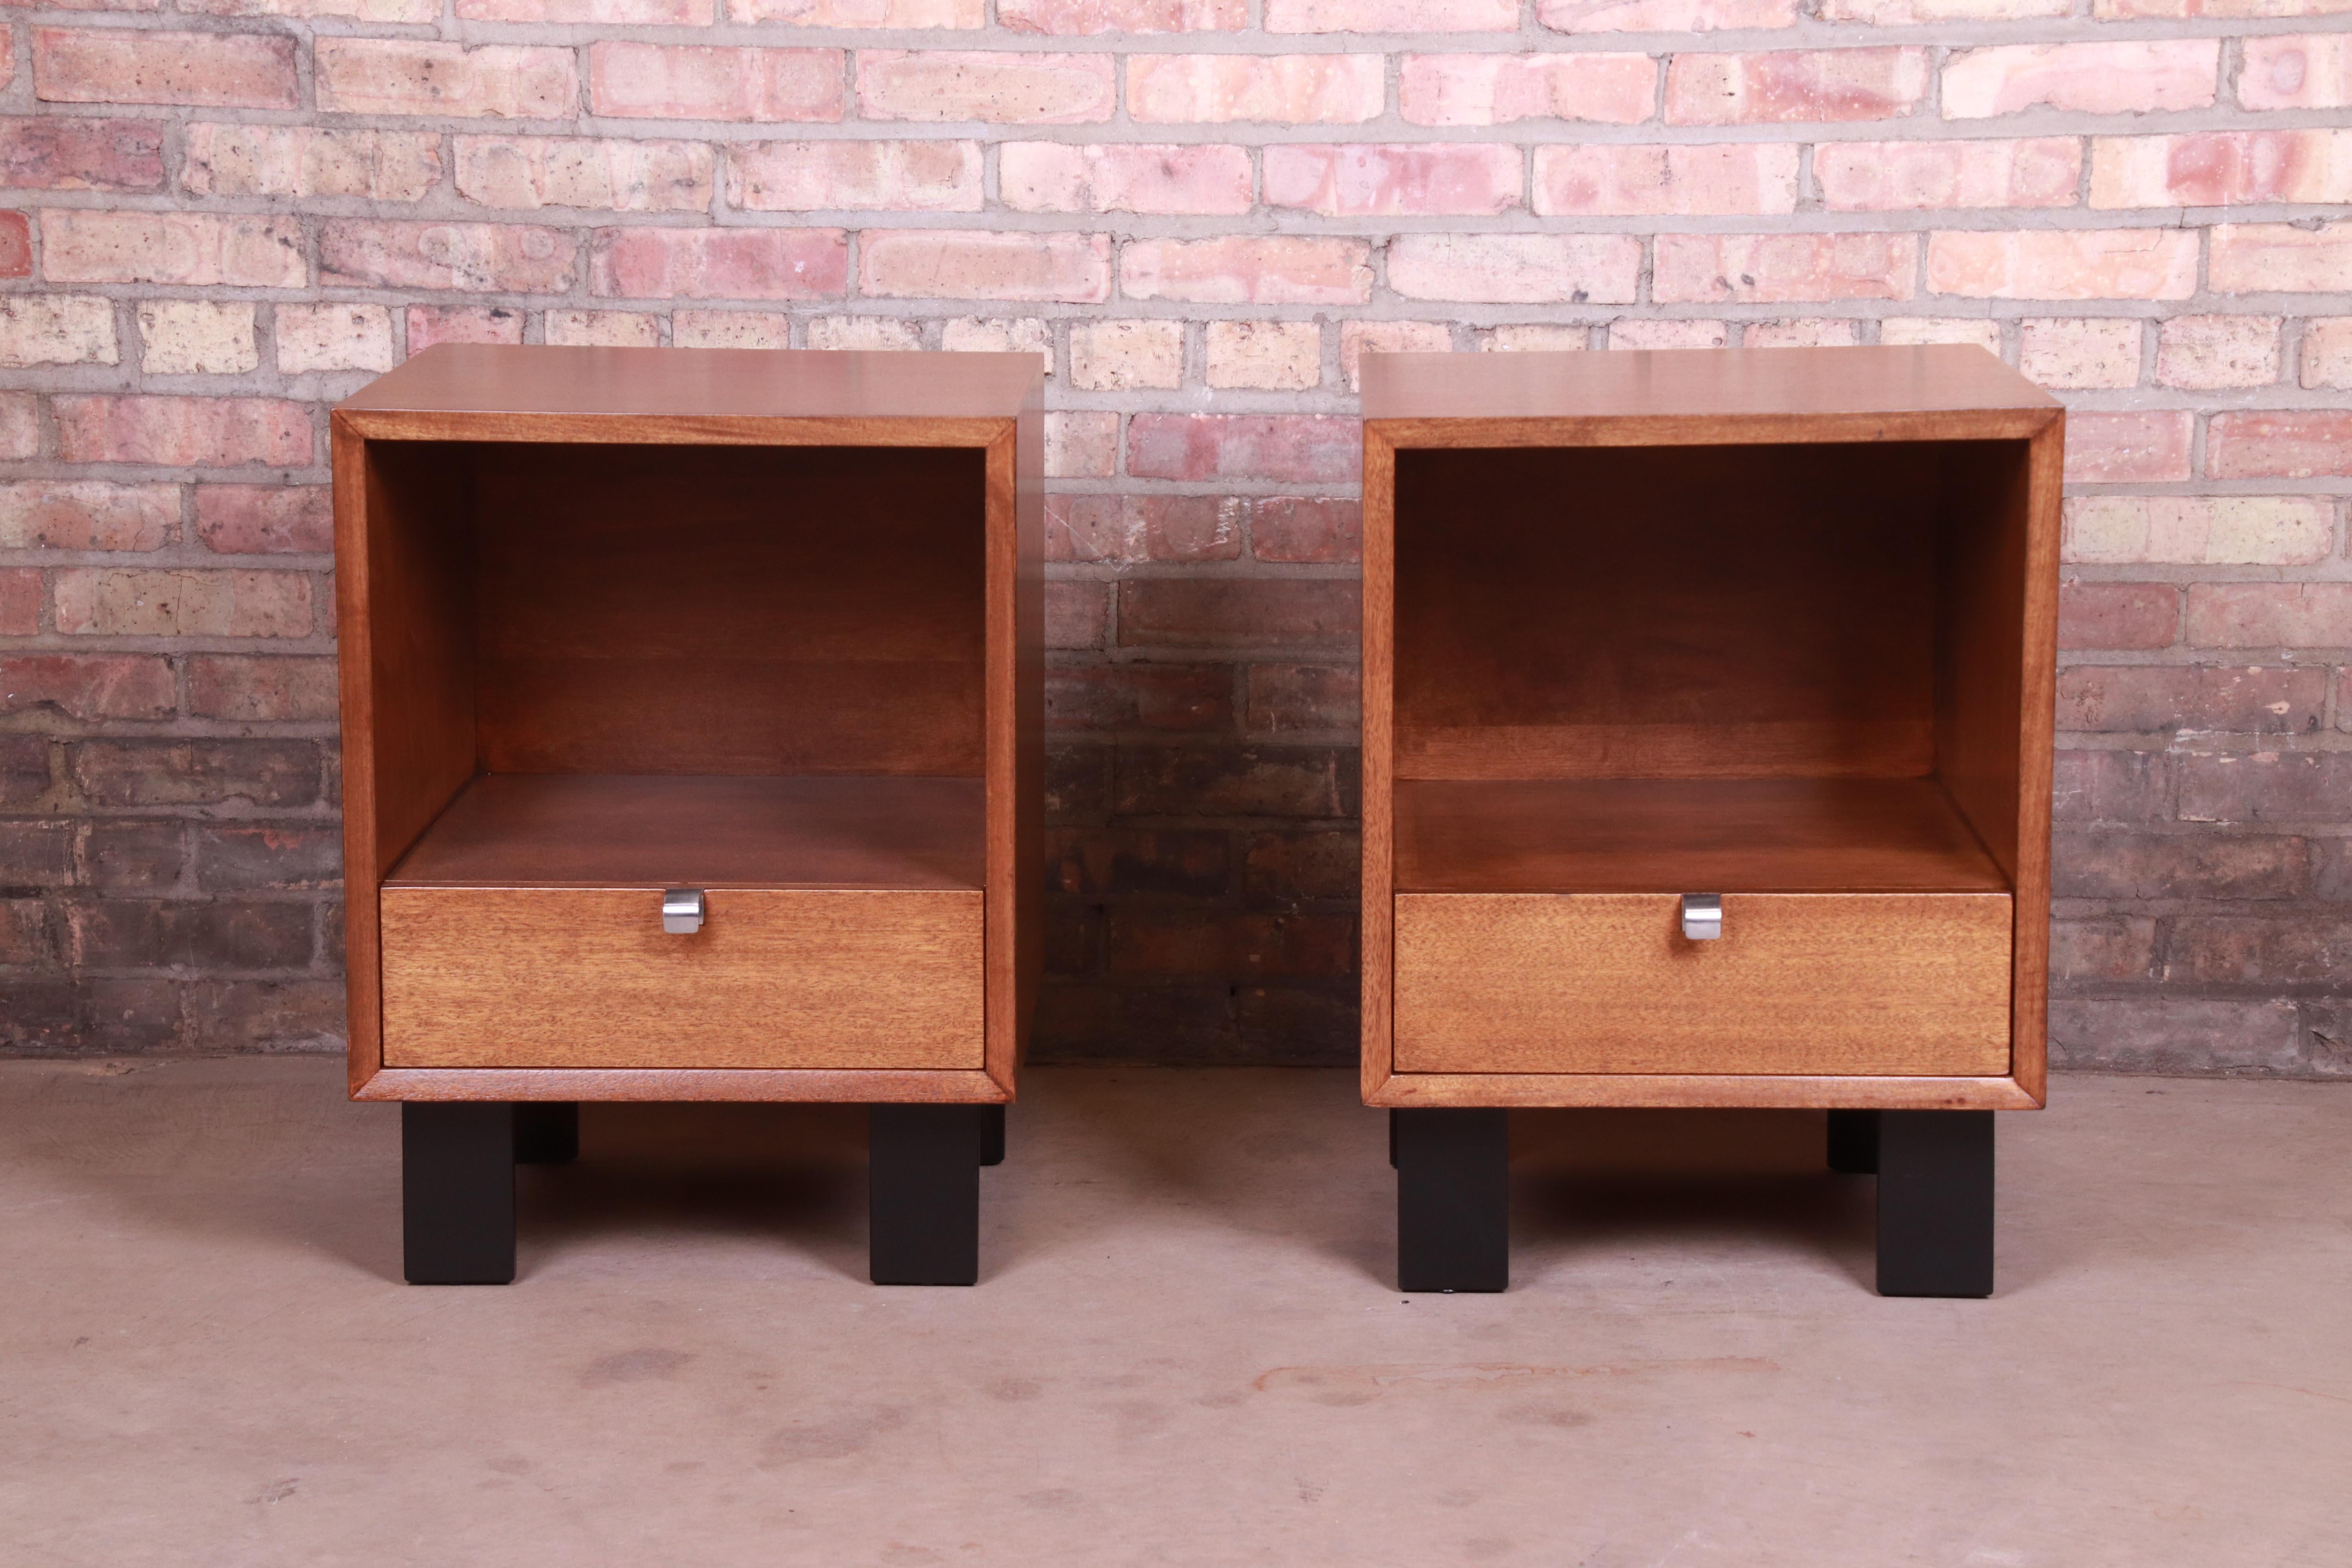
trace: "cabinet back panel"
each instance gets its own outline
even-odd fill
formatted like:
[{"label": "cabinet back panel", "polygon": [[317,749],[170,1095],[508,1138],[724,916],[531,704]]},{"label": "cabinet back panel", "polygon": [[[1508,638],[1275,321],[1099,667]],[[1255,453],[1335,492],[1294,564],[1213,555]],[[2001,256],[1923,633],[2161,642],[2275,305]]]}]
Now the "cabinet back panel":
[{"label": "cabinet back panel", "polygon": [[695,448],[683,483],[678,447],[482,446],[476,506],[478,744],[482,764],[493,773],[980,774],[983,742],[984,454],[976,449]]},{"label": "cabinet back panel", "polygon": [[1399,450],[1395,476],[1395,755],[1399,778],[1908,777],[1934,771],[1938,447],[1895,443],[1877,445]]}]

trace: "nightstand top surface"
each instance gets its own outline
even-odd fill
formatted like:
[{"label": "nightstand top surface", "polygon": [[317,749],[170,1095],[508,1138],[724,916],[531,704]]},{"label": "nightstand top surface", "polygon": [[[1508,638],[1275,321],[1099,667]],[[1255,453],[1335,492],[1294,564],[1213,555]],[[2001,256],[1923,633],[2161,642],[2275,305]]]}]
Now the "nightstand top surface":
[{"label": "nightstand top surface", "polygon": [[1989,413],[2054,413],[2062,405],[1990,353],[1973,344],[1697,350],[1450,353],[1366,353],[1362,363],[1362,415],[1367,421],[1673,419],[1687,420]]},{"label": "nightstand top surface", "polygon": [[337,405],[337,412],[499,416],[603,416],[626,418],[1013,419],[1043,374],[1043,357],[1029,353],[938,353],[440,343],[425,351]]}]

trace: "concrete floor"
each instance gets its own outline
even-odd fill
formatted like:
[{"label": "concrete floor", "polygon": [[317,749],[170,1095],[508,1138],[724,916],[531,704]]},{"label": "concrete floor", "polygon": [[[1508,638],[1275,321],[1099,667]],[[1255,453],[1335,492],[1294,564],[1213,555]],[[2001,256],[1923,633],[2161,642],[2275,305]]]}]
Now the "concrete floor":
[{"label": "concrete floor", "polygon": [[976,1289],[877,1289],[864,1282],[861,1128],[835,1108],[590,1107],[580,1166],[524,1173],[521,1279],[510,1289],[417,1289],[397,1283],[396,1111],[342,1101],[340,1062],[280,1058],[149,1065],[11,1063],[0,1074],[0,1565],[924,1565],[1525,1564],[1550,1568],[2346,1566],[2352,1539],[2352,1087],[2075,1078],[2056,1085],[2053,1111],[2002,1119],[2000,1292],[1990,1302],[1885,1301],[1870,1292],[1871,1184],[1822,1173],[1817,1114],[1553,1113],[1520,1118],[1515,1287],[1503,1296],[1402,1299],[1391,1289],[1392,1193],[1381,1124],[1340,1072],[1060,1069],[1029,1074],[1007,1164],[984,1175],[983,1283]]}]

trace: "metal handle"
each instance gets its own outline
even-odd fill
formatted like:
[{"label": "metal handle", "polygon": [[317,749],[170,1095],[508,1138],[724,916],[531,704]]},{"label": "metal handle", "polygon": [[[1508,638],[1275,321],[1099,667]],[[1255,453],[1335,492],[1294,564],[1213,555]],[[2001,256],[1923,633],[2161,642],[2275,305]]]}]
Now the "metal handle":
[{"label": "metal handle", "polygon": [[1681,929],[1685,940],[1703,941],[1720,939],[1723,931],[1723,914],[1721,895],[1710,893],[1685,893],[1680,898]]},{"label": "metal handle", "polygon": [[662,925],[665,932],[672,934],[694,934],[702,927],[706,914],[706,896],[703,890],[692,889],[673,889],[664,891],[661,907]]}]

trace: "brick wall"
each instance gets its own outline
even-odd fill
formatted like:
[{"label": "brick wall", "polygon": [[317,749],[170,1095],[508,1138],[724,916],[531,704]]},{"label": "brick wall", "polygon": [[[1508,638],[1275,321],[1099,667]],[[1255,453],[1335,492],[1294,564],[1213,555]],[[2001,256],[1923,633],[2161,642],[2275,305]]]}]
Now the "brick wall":
[{"label": "brick wall", "polygon": [[64,0],[0,27],[0,1038],[17,1052],[320,1047],[339,1038],[336,785],[324,407],[433,341],[1045,350],[1052,357],[1052,967],[1045,1055],[1336,1061],[1354,1049],[1356,358],[1367,347],[1517,350],[1967,340],[1995,348],[2074,408],[2061,706],[2056,1041],[2072,1063],[2292,1072],[2352,1072],[2352,728],[2345,505],[2352,467],[2352,0]]}]

